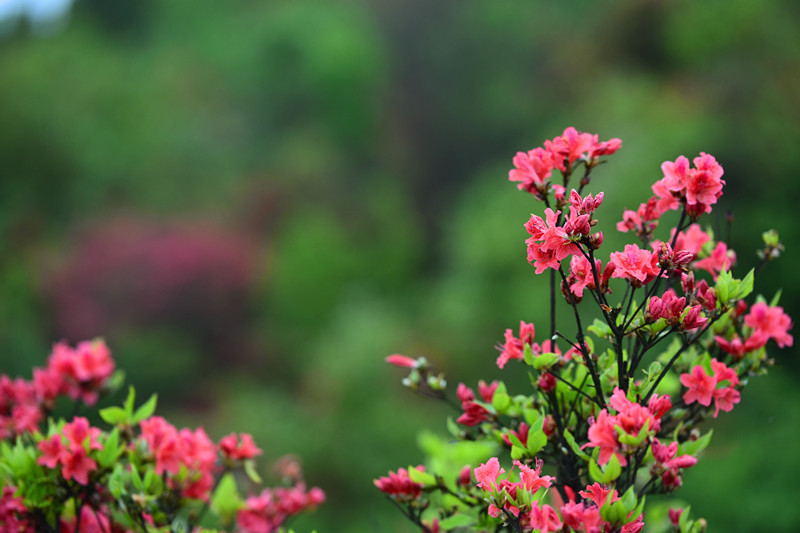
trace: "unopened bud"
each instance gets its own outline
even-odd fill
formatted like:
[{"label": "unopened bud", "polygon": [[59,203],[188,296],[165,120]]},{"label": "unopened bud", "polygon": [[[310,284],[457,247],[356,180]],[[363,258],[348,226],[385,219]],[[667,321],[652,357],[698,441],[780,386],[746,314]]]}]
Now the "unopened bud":
[{"label": "unopened bud", "polygon": [[538,385],[544,392],[548,393],[554,389],[556,385],[556,378],[551,374],[546,372],[541,375],[538,380]]}]

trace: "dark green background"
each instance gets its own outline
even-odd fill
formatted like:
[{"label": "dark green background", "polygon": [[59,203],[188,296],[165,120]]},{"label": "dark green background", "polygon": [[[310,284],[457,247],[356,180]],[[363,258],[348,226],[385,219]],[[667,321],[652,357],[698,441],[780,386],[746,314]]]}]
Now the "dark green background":
[{"label": "dark green background", "polygon": [[[612,226],[648,196],[662,161],[709,152],[725,167],[726,193],[706,222],[727,236],[724,212],[733,212],[732,245],[740,258],[734,273],[742,276],[756,262],[761,230],[778,229],[787,252],[757,280],[757,291],[770,297],[783,286],[782,304],[793,317],[798,315],[796,204],[800,187],[800,4],[787,0],[561,2],[440,0],[376,1],[77,1],[64,29],[48,36],[35,36],[26,23],[5,21],[0,55],[0,369],[28,377],[32,365],[43,365],[54,340],[104,336],[140,394],[159,391],[162,411],[178,424],[203,424],[215,439],[232,430],[252,432],[268,459],[295,452],[305,465],[308,481],[325,489],[329,500],[320,510],[293,523],[298,530],[408,532],[411,528],[371,484],[373,478],[423,459],[415,440],[422,427],[443,433],[446,409],[410,395],[399,384],[401,372],[382,363],[393,352],[427,356],[452,384],[502,377],[518,392],[525,392],[525,376],[496,369],[494,345],[521,319],[546,324],[545,285],[525,262],[523,223],[538,206],[506,180],[512,157],[569,127],[623,139],[623,148],[595,173],[591,192],[606,191],[599,215],[609,251],[623,242]],[[797,484],[800,365],[793,350],[773,351],[776,369],[744,391],[741,405],[717,419],[717,436],[697,467],[687,471],[681,496],[710,521],[710,531],[800,531]]]}]

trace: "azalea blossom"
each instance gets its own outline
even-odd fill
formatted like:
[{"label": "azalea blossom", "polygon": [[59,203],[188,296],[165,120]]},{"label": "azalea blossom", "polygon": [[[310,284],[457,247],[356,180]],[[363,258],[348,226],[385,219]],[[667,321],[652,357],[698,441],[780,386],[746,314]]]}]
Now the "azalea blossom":
[{"label": "azalea blossom", "polygon": [[775,340],[781,348],[793,345],[793,337],[787,332],[792,328],[793,324],[789,316],[783,312],[783,308],[778,306],[772,307],[762,302],[757,302],[750,308],[750,312],[744,318],[745,324],[754,330],[754,335],[758,335]]},{"label": "azalea blossom", "polygon": [[740,392],[734,388],[739,384],[739,378],[735,371],[716,359],[711,359],[712,375],[707,374],[702,365],[695,365],[690,373],[681,374],[680,381],[688,390],[682,397],[688,406],[696,401],[701,405],[708,407],[713,399],[715,405],[714,419],[718,416],[720,410],[728,412],[733,409],[733,405],[740,402]]},{"label": "azalea blossom", "polygon": [[[374,485],[383,492],[395,498],[403,500],[415,499],[420,497],[423,484],[412,481],[409,476],[409,472],[405,468],[401,468],[396,472],[389,472],[387,476],[374,480]],[[421,465],[416,467],[417,470],[424,471],[424,467]]]},{"label": "azalea blossom", "polygon": [[646,284],[655,279],[658,275],[660,271],[657,255],[646,249],[641,249],[635,244],[627,244],[622,252],[611,252],[609,262],[615,266],[611,276],[615,278],[625,278],[635,286],[641,286]]},{"label": "azalea blossom", "polygon": [[693,160],[694,168],[690,167],[688,159],[680,155],[674,162],[668,161],[664,162],[661,167],[664,177],[653,185],[652,189],[658,200],[658,209],[662,213],[668,210],[677,209],[680,204],[685,204],[687,212],[693,219],[704,213],[708,213],[721,195],[725,181],[721,179],[723,170],[714,157],[703,152]]},{"label": "azalea blossom", "polygon": [[512,329],[506,329],[505,334],[505,343],[497,347],[502,351],[496,362],[497,366],[502,369],[509,360],[514,359],[523,359],[524,355],[524,348],[526,344],[530,346],[534,345],[535,328],[533,324],[520,321],[519,335],[515,336]]}]

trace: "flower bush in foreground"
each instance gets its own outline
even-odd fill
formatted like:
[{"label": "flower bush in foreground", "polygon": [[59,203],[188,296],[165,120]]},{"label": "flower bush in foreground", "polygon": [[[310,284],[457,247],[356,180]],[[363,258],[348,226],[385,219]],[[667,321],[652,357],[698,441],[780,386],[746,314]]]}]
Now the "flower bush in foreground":
[{"label": "flower bush in foreground", "polygon": [[[749,304],[756,272],[783,250],[775,231],[765,232],[760,266],[738,279],[731,273],[737,255],[698,220],[711,211],[723,193],[723,169],[713,156],[703,153],[691,160],[683,156],[661,164],[663,177],[652,185],[653,196],[635,210],[626,210],[615,228],[636,239],[621,249],[599,253],[605,239],[599,229],[604,193],[585,194],[596,166],[622,146],[619,138],[599,143],[598,136],[568,128],[559,136],[515,157],[509,179],[543,205],[544,217],[534,213],[525,225],[528,262],[550,282],[550,321],[544,326],[521,321],[519,328],[507,328],[495,363],[500,369],[528,372],[532,388],[515,395],[502,382],[478,383],[478,394],[463,383],[456,388],[457,403],[447,398],[445,377],[432,374],[428,360],[394,354],[386,361],[410,371],[402,383],[413,390],[446,401],[458,409],[458,417],[447,424],[457,443],[431,445],[431,467],[402,468],[374,482],[424,533],[459,530],[610,533],[635,533],[644,529],[689,532],[705,531],[705,520],[691,518],[688,508],[671,507],[660,522],[649,521],[644,504],[648,495],[671,493],[682,485],[682,471],[695,465],[713,432],[700,432],[699,423],[736,407],[748,378],[765,373],[771,361],[767,356],[768,345],[792,346],[791,320],[778,305],[778,295],[769,302],[759,296]],[[569,307],[573,319],[570,324],[556,324],[556,305]]]},{"label": "flower bush in foreground", "polygon": [[256,489],[261,483],[253,460],[262,453],[250,435],[231,433],[216,443],[201,429],[178,429],[161,417],[155,416],[156,396],[136,408],[134,391],[131,387],[123,406],[101,409],[98,414],[110,429],[94,428],[86,417],[78,416],[57,420],[50,417],[58,399],[64,395],[74,400],[76,413],[81,404],[92,406],[121,382],[109,350],[103,341],[81,342],[74,348],[62,343],[56,344],[45,368],[34,369],[32,381],[0,375],[0,532],[16,533],[51,532],[87,533],[213,531],[220,527],[245,533],[269,533],[279,531],[287,518],[320,505],[326,499],[320,488],[307,488],[296,462],[283,468],[289,486],[261,489],[260,493],[242,500],[238,486]]}]

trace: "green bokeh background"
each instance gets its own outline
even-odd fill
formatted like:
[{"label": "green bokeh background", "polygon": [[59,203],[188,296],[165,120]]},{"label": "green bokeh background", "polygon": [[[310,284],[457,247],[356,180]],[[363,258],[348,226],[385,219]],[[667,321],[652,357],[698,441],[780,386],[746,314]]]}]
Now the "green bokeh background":
[{"label": "green bokeh background", "polygon": [[[545,285],[525,262],[523,223],[538,206],[506,180],[512,156],[560,133],[567,126],[623,140],[623,149],[595,172],[591,192],[606,191],[601,217],[608,250],[624,242],[612,225],[647,197],[662,161],[712,152],[725,168],[726,194],[706,222],[726,236],[725,210],[732,212],[731,243],[740,257],[735,272],[743,274],[756,263],[761,231],[774,226],[788,249],[757,281],[757,291],[770,297],[783,286],[782,306],[799,317],[800,284],[796,281],[800,147],[800,3],[786,0],[556,2],[447,0],[307,1],[77,0],[62,28],[42,33],[23,19],[0,22],[0,359],[0,371],[28,377],[32,365],[43,365],[53,341],[104,336],[139,393],[160,392],[160,411],[181,425],[203,425],[215,439],[232,430],[252,432],[268,459],[294,452],[303,462],[308,482],[326,490],[328,503],[292,524],[298,531],[396,532],[412,529],[372,485],[373,478],[424,459],[416,438],[423,427],[444,435],[445,408],[408,394],[399,384],[400,373],[382,362],[392,352],[426,356],[455,383],[500,378],[523,393],[526,377],[496,369],[494,344],[521,319],[546,323]],[[775,351],[772,375],[754,381],[735,410],[717,419],[715,438],[699,464],[687,472],[680,496],[717,531],[800,531],[797,491],[800,365],[793,350]]]}]

